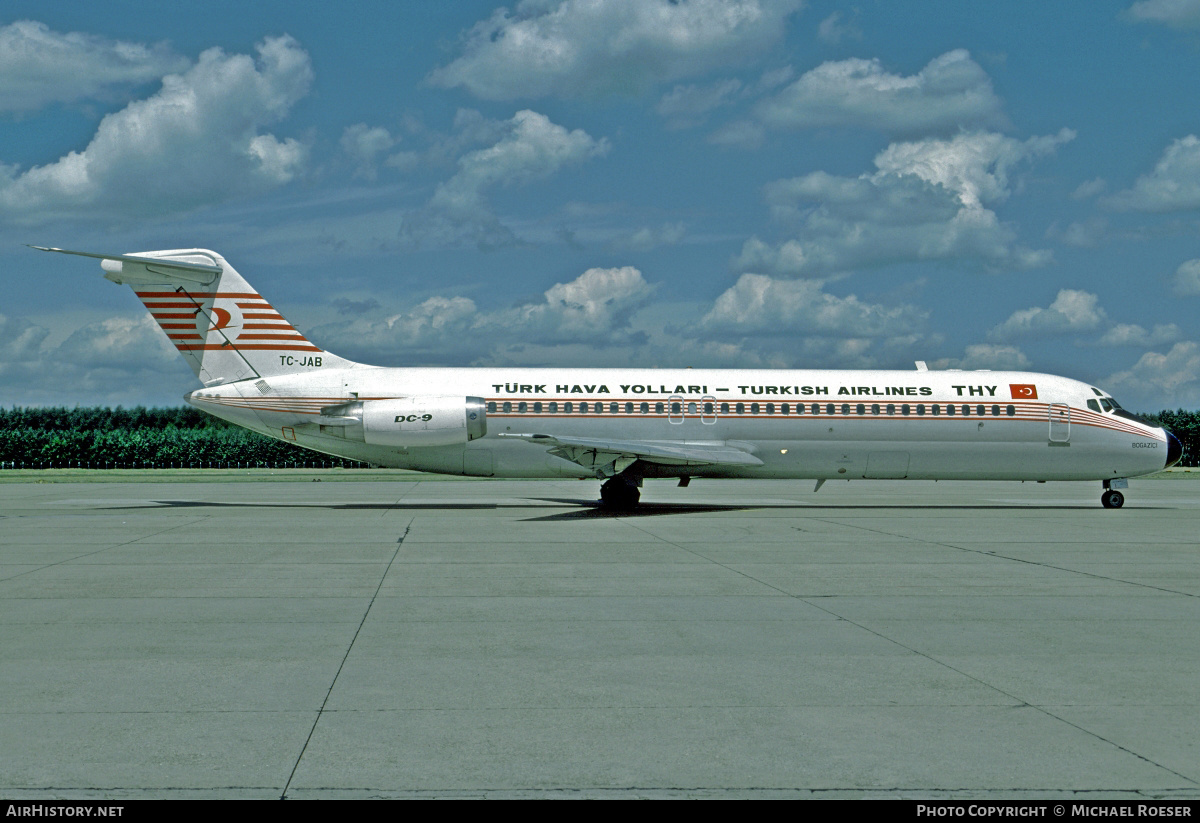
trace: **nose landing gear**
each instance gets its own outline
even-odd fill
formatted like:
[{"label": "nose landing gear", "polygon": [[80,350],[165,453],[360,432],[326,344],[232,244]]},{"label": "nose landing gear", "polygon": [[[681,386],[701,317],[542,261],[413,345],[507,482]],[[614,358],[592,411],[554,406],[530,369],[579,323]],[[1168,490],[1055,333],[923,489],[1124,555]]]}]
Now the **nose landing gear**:
[{"label": "nose landing gear", "polygon": [[1121,508],[1124,502],[1124,496],[1118,489],[1127,488],[1128,481],[1124,478],[1115,478],[1103,481],[1103,491],[1101,497],[1101,502],[1103,507],[1112,509]]}]

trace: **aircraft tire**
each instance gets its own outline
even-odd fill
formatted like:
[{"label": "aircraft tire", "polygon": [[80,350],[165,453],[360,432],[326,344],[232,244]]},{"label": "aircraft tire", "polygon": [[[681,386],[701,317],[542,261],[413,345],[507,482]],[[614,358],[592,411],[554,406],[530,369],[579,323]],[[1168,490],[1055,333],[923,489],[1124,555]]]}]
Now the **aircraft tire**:
[{"label": "aircraft tire", "polygon": [[640,498],[640,492],[635,482],[629,482],[623,478],[614,477],[603,483],[600,490],[601,500],[606,507],[618,510],[629,510],[634,508],[638,505]]},{"label": "aircraft tire", "polygon": [[1124,497],[1122,493],[1116,490],[1108,489],[1103,492],[1101,498],[1102,507],[1111,509],[1122,508],[1124,501]]}]

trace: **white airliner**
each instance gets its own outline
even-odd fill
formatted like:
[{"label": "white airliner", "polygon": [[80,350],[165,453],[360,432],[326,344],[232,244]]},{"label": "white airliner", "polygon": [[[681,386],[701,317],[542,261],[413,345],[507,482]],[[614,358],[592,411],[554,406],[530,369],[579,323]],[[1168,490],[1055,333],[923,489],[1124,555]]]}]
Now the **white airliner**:
[{"label": "white airliner", "polygon": [[915,371],[469,368],[380,368],[352,362],[320,349],[292,326],[217,253],[199,249],[150,251],[125,256],[36,248],[100,259],[107,280],[129,284],[204,385],[185,396],[188,403],[235,424],[316,451],[387,467],[483,477],[602,479],[601,500],[618,509],[637,505],[643,478],[677,478],[685,487],[693,477],[814,479],[818,488],[829,479],[1100,480],[1104,507],[1120,508],[1127,477],[1154,473],[1179,462],[1183,447],[1173,435],[1124,411],[1108,393],[1074,379],[1028,372],[928,370],[919,362]]}]

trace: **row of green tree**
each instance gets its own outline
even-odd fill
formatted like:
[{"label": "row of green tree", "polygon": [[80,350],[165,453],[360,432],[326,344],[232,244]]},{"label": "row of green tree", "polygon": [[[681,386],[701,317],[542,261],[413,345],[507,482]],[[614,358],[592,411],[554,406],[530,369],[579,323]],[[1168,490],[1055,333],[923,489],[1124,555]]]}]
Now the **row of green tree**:
[{"label": "row of green tree", "polygon": [[359,467],[365,464],[319,454],[236,426],[190,407],[170,408],[147,408],[138,406],[130,409],[49,407],[0,409],[0,465],[4,468],[41,468],[67,466],[99,468],[271,466],[334,466]]},{"label": "row of green tree", "polygon": [[[353,466],[362,464],[331,458],[243,429],[190,407],[148,408],[138,406],[131,409],[94,407],[41,407],[0,409],[0,465],[42,465],[141,466],[208,466],[253,464],[275,466],[327,464]],[[1185,448],[1181,465],[1196,466],[1200,460],[1200,412],[1179,410],[1142,415],[1150,422],[1174,432]]]}]

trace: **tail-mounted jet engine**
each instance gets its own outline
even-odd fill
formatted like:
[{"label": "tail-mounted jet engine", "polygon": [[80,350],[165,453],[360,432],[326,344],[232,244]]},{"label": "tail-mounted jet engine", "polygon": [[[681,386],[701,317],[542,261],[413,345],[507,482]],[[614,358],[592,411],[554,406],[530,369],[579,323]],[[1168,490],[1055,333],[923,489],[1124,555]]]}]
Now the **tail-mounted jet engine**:
[{"label": "tail-mounted jet engine", "polygon": [[376,445],[405,448],[461,445],[484,436],[487,430],[484,399],[478,397],[430,396],[417,396],[404,398],[358,401],[322,408],[319,422],[322,433]]}]

